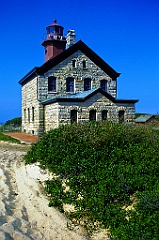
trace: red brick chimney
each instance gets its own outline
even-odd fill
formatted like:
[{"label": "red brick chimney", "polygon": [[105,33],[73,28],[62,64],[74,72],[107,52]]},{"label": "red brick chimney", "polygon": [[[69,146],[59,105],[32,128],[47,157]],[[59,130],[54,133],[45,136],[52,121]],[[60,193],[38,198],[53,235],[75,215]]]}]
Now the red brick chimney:
[{"label": "red brick chimney", "polygon": [[51,58],[56,56],[65,50],[66,46],[66,40],[64,36],[63,37],[63,32],[64,28],[62,26],[58,25],[56,20],[54,20],[53,24],[50,25],[46,27],[47,34],[46,35],[46,39],[43,41],[42,46],[44,46],[44,60],[45,62],[49,60]]}]

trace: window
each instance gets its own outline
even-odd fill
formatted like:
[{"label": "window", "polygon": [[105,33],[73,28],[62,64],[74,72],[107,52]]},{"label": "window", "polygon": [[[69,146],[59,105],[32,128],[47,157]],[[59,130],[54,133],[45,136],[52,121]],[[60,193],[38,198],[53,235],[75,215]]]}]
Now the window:
[{"label": "window", "polygon": [[124,110],[120,110],[119,113],[119,123],[123,123],[124,121]]},{"label": "window", "polygon": [[48,78],[48,91],[51,92],[56,92],[56,77],[52,76],[51,76],[49,77]]},{"label": "window", "polygon": [[30,109],[28,107],[28,122],[30,122]]},{"label": "window", "polygon": [[72,60],[72,65],[74,69],[76,66],[76,60]]},{"label": "window", "polygon": [[45,47],[45,56],[47,53],[47,47]]},{"label": "window", "polygon": [[24,122],[26,122],[26,109],[24,109]]},{"label": "window", "polygon": [[50,27],[50,33],[55,33],[56,31],[55,30],[55,26],[51,26],[53,27]]},{"label": "window", "polygon": [[47,28],[47,34],[50,34],[50,28]]},{"label": "window", "polygon": [[89,117],[89,121],[96,121],[96,110],[90,110]]},{"label": "window", "polygon": [[85,80],[84,78],[84,91],[90,90],[91,88],[91,79],[90,78],[86,78]]},{"label": "window", "polygon": [[66,80],[66,92],[74,92],[74,79],[70,77],[69,76]]},{"label": "window", "polygon": [[101,80],[100,87],[101,87],[103,91],[107,92],[107,80]]},{"label": "window", "polygon": [[86,61],[84,59],[82,63],[83,65],[83,69],[87,68],[86,67]]},{"label": "window", "polygon": [[71,120],[71,124],[76,123],[77,123],[77,110],[71,110],[71,117],[70,115]]},{"label": "window", "polygon": [[32,122],[34,122],[34,107],[32,107]]},{"label": "window", "polygon": [[102,120],[107,120],[107,110],[103,110],[102,113]]}]

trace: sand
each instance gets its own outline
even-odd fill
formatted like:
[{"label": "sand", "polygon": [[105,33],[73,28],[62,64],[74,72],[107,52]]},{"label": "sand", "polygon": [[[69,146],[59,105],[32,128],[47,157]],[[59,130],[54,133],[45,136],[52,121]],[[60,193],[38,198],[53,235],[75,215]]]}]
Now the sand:
[{"label": "sand", "polygon": [[40,169],[36,164],[26,166],[22,160],[23,155],[27,153],[26,152],[29,146],[0,142],[0,240],[9,240],[13,239],[18,240],[58,240],[78,240],[90,239],[87,235],[84,229],[79,226],[73,228],[71,224],[64,214],[60,213],[57,209],[48,206],[49,201],[47,197],[44,193],[43,182],[51,177],[47,172]]},{"label": "sand", "polygon": [[72,240],[108,240],[105,230],[103,230],[93,233],[91,236],[87,234],[86,230],[79,225],[75,226],[67,219],[65,215],[59,212],[56,208],[48,206],[49,200],[44,191],[44,182],[53,176],[48,172],[39,168],[38,164],[24,165],[23,157],[30,147],[29,145],[0,142],[0,240]]}]

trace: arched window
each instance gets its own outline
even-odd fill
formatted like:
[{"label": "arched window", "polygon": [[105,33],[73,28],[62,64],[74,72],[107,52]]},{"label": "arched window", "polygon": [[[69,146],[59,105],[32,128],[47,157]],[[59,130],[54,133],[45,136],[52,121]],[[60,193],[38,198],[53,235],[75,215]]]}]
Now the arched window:
[{"label": "arched window", "polygon": [[119,123],[123,123],[124,121],[124,110],[120,110],[119,113]]},{"label": "arched window", "polygon": [[84,81],[84,91],[90,90],[91,88],[91,79],[89,78],[85,78]]},{"label": "arched window", "polygon": [[71,110],[70,116],[71,120],[71,124],[76,123],[77,123],[77,110]]},{"label": "arched window", "polygon": [[108,111],[107,110],[103,110],[102,113],[102,120],[107,120],[107,115]]},{"label": "arched window", "polygon": [[66,80],[66,92],[74,92],[74,79],[70,77],[69,76]]},{"label": "arched window", "polygon": [[48,78],[48,91],[51,92],[56,92],[56,77],[52,76],[51,76],[49,77]]},{"label": "arched window", "polygon": [[103,91],[107,92],[107,80],[103,80],[105,79],[101,80],[100,84],[100,88],[101,87]]},{"label": "arched window", "polygon": [[89,121],[96,121],[96,110],[90,110],[89,115]]}]

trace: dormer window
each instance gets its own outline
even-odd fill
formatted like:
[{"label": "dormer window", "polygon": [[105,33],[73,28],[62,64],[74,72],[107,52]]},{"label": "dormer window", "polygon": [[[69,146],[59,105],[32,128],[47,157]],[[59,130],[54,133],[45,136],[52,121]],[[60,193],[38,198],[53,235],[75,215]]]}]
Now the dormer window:
[{"label": "dormer window", "polygon": [[48,77],[48,92],[56,92],[56,77],[52,76]]}]

